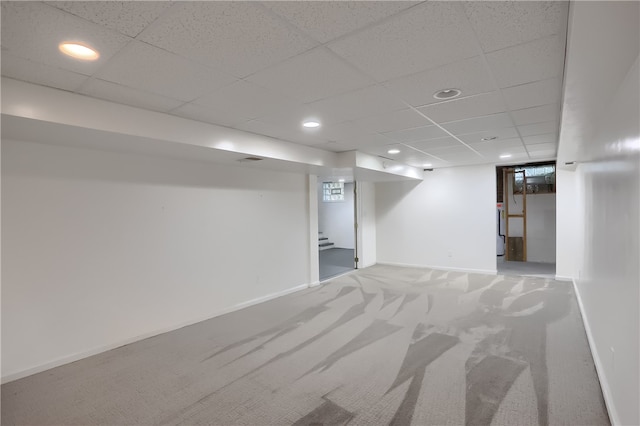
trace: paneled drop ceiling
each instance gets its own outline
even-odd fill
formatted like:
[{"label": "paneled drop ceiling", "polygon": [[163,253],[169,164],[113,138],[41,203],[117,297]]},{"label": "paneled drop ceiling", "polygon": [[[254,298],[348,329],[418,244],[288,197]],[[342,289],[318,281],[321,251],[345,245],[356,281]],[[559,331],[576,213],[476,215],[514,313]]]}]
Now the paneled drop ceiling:
[{"label": "paneled drop ceiling", "polygon": [[[568,9],[568,2],[339,2],[111,2],[20,2],[2,1],[2,76],[195,120],[225,126],[335,152],[353,150],[393,158],[413,166],[443,167],[467,164],[532,161],[556,158]],[[82,62],[59,54],[58,43],[71,40],[83,42],[99,50],[100,58],[94,62]],[[442,101],[432,97],[436,91],[453,87],[463,92],[458,98]],[[323,123],[319,129],[303,129],[300,123],[311,117]],[[392,148],[400,150],[398,154],[387,153]]]}]

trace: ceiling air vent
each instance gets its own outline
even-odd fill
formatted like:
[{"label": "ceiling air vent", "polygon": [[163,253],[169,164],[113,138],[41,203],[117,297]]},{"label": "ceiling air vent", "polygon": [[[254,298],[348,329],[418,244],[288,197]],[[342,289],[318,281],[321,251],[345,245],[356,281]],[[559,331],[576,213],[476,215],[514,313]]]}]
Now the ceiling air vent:
[{"label": "ceiling air vent", "polygon": [[252,156],[250,156],[238,160],[236,161],[243,162],[254,162],[263,160],[263,158],[256,157]]}]

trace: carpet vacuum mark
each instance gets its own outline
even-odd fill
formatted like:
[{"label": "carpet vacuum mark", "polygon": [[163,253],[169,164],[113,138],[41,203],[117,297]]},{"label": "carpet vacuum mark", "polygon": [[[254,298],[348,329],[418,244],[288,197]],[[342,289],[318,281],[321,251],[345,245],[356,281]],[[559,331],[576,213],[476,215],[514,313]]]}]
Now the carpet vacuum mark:
[{"label": "carpet vacuum mark", "polygon": [[34,425],[167,424],[202,425],[419,425],[432,424],[505,425],[553,424],[608,425],[609,421],[571,284],[544,278],[473,274],[377,265],[334,280],[319,288],[306,290],[37,374],[2,386],[2,425]]}]

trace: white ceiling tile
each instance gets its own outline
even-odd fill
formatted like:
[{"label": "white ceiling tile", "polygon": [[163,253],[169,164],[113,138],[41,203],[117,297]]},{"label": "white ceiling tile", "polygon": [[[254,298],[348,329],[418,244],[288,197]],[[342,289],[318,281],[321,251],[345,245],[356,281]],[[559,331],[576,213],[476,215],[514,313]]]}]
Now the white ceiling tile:
[{"label": "white ceiling tile", "polygon": [[296,102],[279,94],[247,81],[240,80],[216,90],[193,101],[194,104],[222,111],[248,119],[254,119],[272,113],[281,109],[287,109],[296,106]]},{"label": "white ceiling tile", "polygon": [[399,100],[385,89],[376,85],[353,91],[344,94],[307,104],[308,108],[316,112],[323,117],[327,123],[334,123],[354,120],[368,116],[402,109],[407,106]]},{"label": "white ceiling tile", "polygon": [[544,80],[507,88],[502,90],[507,107],[512,110],[516,110],[560,102],[559,101],[561,96],[561,80],[557,78]]},{"label": "white ceiling tile", "polygon": [[206,67],[145,43],[134,41],[118,55],[112,59],[107,67],[98,74],[100,78],[130,87],[135,87],[153,93],[185,101],[190,101],[220,87],[236,81],[233,77],[210,69]]},{"label": "white ceiling tile", "polygon": [[511,113],[516,125],[522,125],[538,123],[549,121],[560,120],[560,113],[558,104],[550,104],[536,107],[512,111]]},{"label": "white ceiling tile", "polygon": [[270,9],[304,31],[318,41],[324,43],[387,17],[419,3],[419,2],[400,1],[386,2],[379,1],[351,2],[319,2],[274,1],[261,3],[266,7]]},{"label": "white ceiling tile", "polygon": [[[357,146],[358,148],[379,146],[381,145],[385,145],[395,142],[382,134],[375,134],[364,134],[360,136],[351,137],[347,140],[341,141],[351,143]],[[337,142],[341,142],[340,140]]]},{"label": "white ceiling tile", "polygon": [[[360,138],[371,134],[371,132],[367,132],[357,127],[351,122],[323,125],[315,131],[319,136],[330,141],[345,141],[352,139]],[[394,142],[387,140],[387,144]]]},{"label": "white ceiling tile", "polygon": [[373,84],[372,80],[346,64],[325,48],[321,47],[312,50],[250,76],[246,79],[274,91],[278,91],[289,97],[306,103],[336,95]]},{"label": "white ceiling tile", "polygon": [[351,146],[355,149],[359,150],[370,147],[374,147],[386,145],[393,143],[394,141],[380,134],[366,134],[362,133],[364,134],[359,134],[350,136],[345,138],[338,138],[334,141],[339,144]]},{"label": "white ceiling tile", "polygon": [[438,138],[449,136],[445,131],[434,125],[406,129],[395,131],[382,133],[386,136],[399,142],[409,143],[412,142]]},{"label": "white ceiling tile", "polygon": [[308,145],[313,145],[328,142],[312,129],[304,130],[301,128],[288,128],[256,120],[252,120],[234,127],[239,129],[258,134],[269,136],[278,139],[291,142]]},{"label": "white ceiling tile", "polygon": [[521,140],[518,138],[513,138],[511,139],[501,139],[473,144],[473,148],[483,153],[487,152],[501,152],[507,150],[511,152],[514,148],[518,148],[522,149],[523,145]]},{"label": "white ceiling tile", "polygon": [[302,129],[302,124],[304,121],[311,120],[317,121],[321,123],[321,127],[316,129],[305,129],[306,132],[319,133],[326,126],[329,120],[322,114],[320,114],[315,110],[304,104],[300,104],[289,107],[282,108],[271,113],[258,118],[260,122],[288,129]]},{"label": "white ceiling tile", "polygon": [[198,121],[229,127],[235,127],[246,121],[245,119],[236,115],[223,110],[202,107],[191,103],[185,104],[171,111],[169,114]]},{"label": "white ceiling tile", "polygon": [[502,128],[496,128],[484,131],[461,135],[457,137],[464,142],[470,144],[475,144],[483,142],[481,138],[490,137],[497,137],[496,141],[497,140],[508,140],[514,138],[519,138],[518,132],[515,127],[506,127]]},{"label": "white ceiling tile", "polygon": [[71,91],[76,90],[82,83],[89,78],[85,75],[80,74],[28,60],[3,52],[1,64],[3,76],[61,89]]},{"label": "white ceiling tile", "polygon": [[452,162],[459,161],[465,161],[481,159],[482,156],[468,148],[463,145],[458,145],[460,146],[445,148],[437,148],[431,149],[428,153],[436,156],[444,160]]},{"label": "white ceiling tile", "polygon": [[442,124],[443,127],[452,133],[458,135],[470,133],[475,133],[485,131],[491,131],[497,129],[508,127],[514,127],[511,119],[507,113],[499,113],[481,117],[445,123]]},{"label": "white ceiling tile", "polygon": [[508,154],[512,156],[509,157],[509,161],[514,161],[520,159],[524,159],[528,158],[527,152],[522,145],[518,146],[514,145],[509,147],[500,148],[493,150],[488,149],[480,152],[488,159],[491,160],[499,160],[501,161],[506,160],[499,157],[502,155]]},{"label": "white ceiling tile", "polygon": [[223,69],[236,77],[244,77],[312,48],[316,44],[277,18],[265,12],[263,8],[250,2],[214,2],[180,2],[139,36],[141,40],[199,62]]},{"label": "white ceiling tile", "polygon": [[538,151],[529,153],[530,158],[541,160],[544,159],[555,159],[557,156],[557,150],[553,149],[555,150]]},{"label": "white ceiling tile", "polygon": [[557,149],[557,145],[554,143],[543,143],[539,144],[534,144],[528,145],[526,146],[527,150],[529,153],[533,153],[543,151],[547,152],[550,151],[554,151]]},{"label": "white ceiling tile", "polygon": [[465,119],[507,111],[506,110],[500,91],[495,91],[489,93],[443,102],[419,108],[419,110],[433,120],[439,123]]},{"label": "white ceiling tile", "polygon": [[532,136],[546,134],[557,132],[559,126],[557,121],[552,121],[548,122],[540,123],[518,126],[520,134],[524,137],[528,136]]},{"label": "white ceiling tile", "polygon": [[429,121],[412,109],[401,109],[403,110],[394,111],[376,115],[370,116],[353,121],[354,125],[369,132],[387,132],[409,128],[418,127],[431,124]]},{"label": "white ceiling tile", "polygon": [[401,14],[374,26],[330,44],[330,48],[380,81],[414,73],[471,57],[477,54],[476,41],[467,20],[457,4],[444,2],[426,2],[411,9],[410,13]]},{"label": "white ceiling tile", "polygon": [[489,2],[473,1],[464,3],[465,12],[471,23],[485,52],[489,52],[555,34],[560,34],[566,29],[566,19],[568,7],[568,2],[560,1],[529,1]]},{"label": "white ceiling tile", "polygon": [[432,69],[385,82],[384,85],[390,89],[407,102],[414,106],[421,106],[441,101],[432,96],[439,90],[450,88],[456,88],[462,91],[462,97],[491,91],[495,89],[490,76],[482,59],[478,56]]},{"label": "white ceiling tile", "polygon": [[452,137],[448,136],[448,137],[439,138],[423,141],[419,141],[407,143],[407,145],[421,151],[428,152],[434,149],[442,148],[446,148],[459,147],[463,145],[459,141]]},{"label": "white ceiling tile", "polygon": [[559,36],[554,36],[503,49],[486,55],[487,60],[499,87],[503,88],[554,77],[561,76],[564,66],[564,46],[563,39]]},{"label": "white ceiling tile", "polygon": [[166,112],[183,104],[182,101],[161,96],[136,89],[97,79],[93,79],[83,86],[79,92],[86,95],[128,105],[155,111]]},{"label": "white ceiling tile", "polygon": [[526,145],[542,144],[546,143],[550,143],[557,144],[558,142],[558,137],[557,133],[550,133],[548,134],[543,134],[531,136],[523,136],[523,140]]},{"label": "white ceiling tile", "polygon": [[173,3],[164,1],[51,1],[46,3],[53,6],[110,29],[114,30],[131,37],[135,37],[148,25],[157,19]]},{"label": "white ceiling tile", "polygon": [[[1,35],[2,45],[10,53],[16,56],[36,62],[86,75],[91,75],[107,62],[113,55],[128,43],[131,39],[114,31],[102,27],[48,5],[38,2],[6,2],[1,3],[2,8]],[[57,46],[64,41],[79,41],[92,47],[99,52],[100,58],[95,61],[81,61],[62,54]]]},{"label": "white ceiling tile", "polygon": [[[366,153],[401,162],[417,167],[426,167],[426,164],[431,164],[431,167],[448,166],[452,165],[447,161],[428,153],[418,151],[410,147],[399,144],[388,144],[390,145],[365,148],[359,148],[358,150]],[[396,154],[389,154],[387,151],[391,149],[397,149],[401,151]]]}]

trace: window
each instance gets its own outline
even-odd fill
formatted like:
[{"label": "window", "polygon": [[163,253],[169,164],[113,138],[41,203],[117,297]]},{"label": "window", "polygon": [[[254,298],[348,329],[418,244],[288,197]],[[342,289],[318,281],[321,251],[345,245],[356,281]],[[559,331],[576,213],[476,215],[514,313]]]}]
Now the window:
[{"label": "window", "polygon": [[[555,164],[542,164],[544,165],[539,165],[515,167],[515,171],[525,171],[527,184],[526,192],[529,194],[534,193],[555,193]],[[514,193],[522,193],[522,189],[523,183],[522,174],[515,174],[515,182]]]},{"label": "window", "polygon": [[344,182],[323,182],[323,202],[340,202],[344,201]]}]

